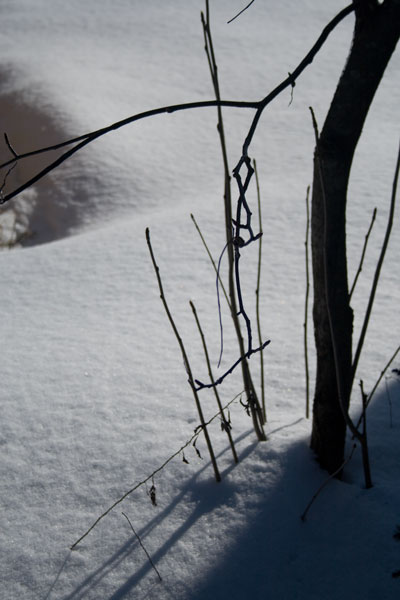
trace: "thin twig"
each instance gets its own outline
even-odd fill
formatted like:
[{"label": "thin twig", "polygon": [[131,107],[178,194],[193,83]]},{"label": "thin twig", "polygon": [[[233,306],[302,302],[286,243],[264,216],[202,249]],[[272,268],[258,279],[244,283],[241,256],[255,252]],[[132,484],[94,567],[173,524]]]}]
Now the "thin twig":
[{"label": "thin twig", "polygon": [[[231,213],[231,199],[230,170],[229,166],[223,120],[221,107],[217,107],[217,114],[218,120],[217,125],[223,162],[224,176],[224,197],[225,217],[226,235],[227,241],[220,255],[218,263],[216,284],[220,330],[220,353],[218,363],[218,367],[220,366],[223,353],[223,330],[219,290],[221,260],[226,249],[228,248],[229,264],[229,282],[231,315],[233,320],[237,319],[234,294],[233,292],[232,269],[232,249],[230,245],[232,241],[231,224],[231,219],[227,220],[227,215]],[[204,47],[206,53],[212,82],[216,99],[219,100],[221,98],[218,74],[218,69],[213,44],[210,25],[210,19],[209,2],[206,0],[206,16],[201,12],[201,19],[205,46]]]},{"label": "thin twig", "polygon": [[389,387],[387,378],[385,378],[385,384],[386,394],[388,399],[389,409],[389,420],[390,428],[394,427],[393,426],[392,409],[392,402],[391,395]]},{"label": "thin twig", "polygon": [[190,214],[191,218],[194,224],[203,244],[208,255],[215,272],[217,279],[222,290],[229,308],[231,308],[230,301],[218,269],[204,236],[193,214]]},{"label": "thin twig", "polygon": [[[79,543],[94,529],[101,520],[105,517],[117,506],[135,491],[139,488],[147,484],[147,482],[153,479],[155,475],[161,471],[175,458],[179,455],[198,438],[199,433],[203,428],[202,424],[195,428],[195,433],[175,452],[170,456],[158,467],[149,475],[143,480],[133,486],[99,516],[89,528],[70,548],[74,550]],[[240,392],[223,407],[224,411],[244,393]],[[204,424],[208,427],[214,420],[220,417],[220,413],[218,412]]]},{"label": "thin twig", "polygon": [[102,136],[136,121],[159,114],[169,113],[196,108],[219,106],[256,109],[256,113],[243,146],[243,156],[247,156],[248,149],[257,127],[258,122],[265,107],[288,86],[293,86],[293,83],[302,72],[312,61],[330,34],[340,22],[354,10],[355,5],[351,4],[337,14],[325,28],[312,48],[294,71],[280,84],[262,100],[255,102],[212,100],[172,105],[150,110],[134,115],[93,132],[87,133],[57,144],[45,147],[22,154],[0,165],[0,169],[18,160],[41,153],[57,150],[70,145],[75,144],[74,148],[70,149],[29,180],[0,200],[0,204],[7,202],[42,178],[88,144]]},{"label": "thin twig", "polygon": [[329,482],[339,474],[350,461],[352,457],[357,446],[354,443],[351,452],[347,459],[342,463],[340,467],[325,480],[315,493],[302,514],[300,518],[304,523],[308,513],[312,505],[322,491]]},{"label": "thin twig", "polygon": [[306,281],[305,307],[304,328],[304,352],[305,368],[306,390],[306,418],[309,419],[309,404],[310,406],[309,397],[310,395],[309,390],[310,386],[309,381],[308,346],[308,316],[309,294],[310,283],[309,270],[309,241],[310,219],[309,194],[310,190],[310,186],[308,186],[306,196],[306,225],[305,248],[305,259]]},{"label": "thin twig", "polygon": [[152,567],[155,571],[160,581],[162,581],[162,578],[145,547],[142,542],[140,537],[133,527],[131,521],[127,515],[123,512],[122,511],[122,515],[125,517],[129,524],[131,529],[136,537],[140,545],[147,557]]},{"label": "thin twig", "polygon": [[331,33],[341,21],[355,10],[354,2],[340,11],[325,27],[315,43],[297,67],[275,88],[259,103],[257,110],[243,145],[242,158],[248,155],[248,150],[262,114],[267,105],[271,103],[283,90],[290,86],[293,88],[294,83],[307,66],[311,64],[317,54]]},{"label": "thin twig", "polygon": [[366,312],[352,366],[352,382],[353,384],[356,373],[368,326],[377,288],[384,259],[391,233],[393,221],[396,199],[398,179],[400,168],[400,143],[397,158],[392,188],[390,207],[385,235],[379,258],[377,263]]},{"label": "thin twig", "polygon": [[21,154],[14,158],[0,165],[0,169],[3,168],[16,161],[39,154],[57,150],[71,145],[77,144],[64,153],[35,175],[16,189],[5,196],[0,200],[0,204],[4,204],[41,179],[62,164],[77,152],[82,149],[87,145],[105,135],[137,121],[160,114],[171,114],[175,112],[199,108],[205,108],[219,106],[223,106],[241,108],[251,108],[256,109],[259,103],[257,102],[228,101],[222,100],[218,101],[213,100],[209,101],[203,101],[166,106],[142,112],[95,131],[68,140],[63,142]]},{"label": "thin twig", "polygon": [[[221,106],[218,106],[218,128],[224,167],[224,196],[226,243],[225,247],[228,251],[229,265],[228,279],[229,283],[229,293],[231,308],[231,314],[238,342],[241,359],[237,363],[241,363],[244,385],[255,431],[259,440],[265,440],[266,438],[263,428],[263,415],[251,377],[249,366],[247,361],[239,319],[239,314],[243,317],[246,324],[248,343],[247,355],[252,351],[251,336],[251,324],[244,309],[240,283],[239,262],[240,255],[239,246],[241,242],[240,233],[240,212],[243,205],[247,208],[247,203],[241,192],[237,204],[237,213],[236,224],[232,219],[231,179],[230,175]],[[216,99],[220,99],[220,90],[218,76],[218,69],[213,44],[210,26],[209,1],[206,0],[206,18],[201,14],[205,45],[205,49],[208,61]],[[239,169],[233,174],[239,183],[240,179]],[[250,239],[249,243],[255,239],[249,226]],[[236,231],[233,237],[232,222],[235,226]],[[245,183],[246,189],[250,178],[247,177]],[[221,360],[223,346],[221,337]],[[222,252],[219,263],[218,270],[221,262]],[[220,319],[222,333],[222,323]],[[237,310],[237,301],[239,306]]]},{"label": "thin twig", "polygon": [[370,225],[366,235],[360,260],[358,268],[349,294],[349,302],[351,299],[352,295],[357,283],[358,278],[361,273],[367,247],[370,234],[372,230],[376,217],[377,212],[377,208],[375,206],[373,213]]},{"label": "thin twig", "polygon": [[209,436],[199,398],[196,388],[187,354],[183,342],[171,313],[164,294],[162,282],[160,274],[160,270],[156,262],[150,238],[150,233],[149,228],[146,228],[146,240],[159,287],[160,295],[164,308],[180,348],[186,372],[188,376],[188,380],[192,390],[203,431],[213,467],[215,476],[217,482],[221,482],[221,477],[218,468],[210,437]]},{"label": "thin twig", "polygon": [[6,144],[10,151],[13,155],[15,158],[19,158],[19,156],[17,152],[15,151],[10,142],[8,136],[6,132],[4,132],[4,136]]},{"label": "thin twig", "polygon": [[16,167],[17,163],[15,162],[13,162],[9,169],[7,171],[3,179],[3,181],[0,187],[0,204],[1,204],[4,197],[4,195],[3,191],[5,188],[7,181],[8,178],[13,169]]},{"label": "thin twig", "polygon": [[[262,222],[261,199],[260,186],[256,161],[254,158],[253,163],[256,182],[257,197],[259,228],[260,236],[259,240],[257,273],[256,296],[256,315],[258,338],[259,347],[262,345],[262,337],[260,313],[260,288],[261,276],[262,254],[262,249],[263,233]],[[261,402],[264,421],[265,423],[267,420],[267,416],[265,396],[264,364],[264,354],[262,350],[260,352],[260,378],[261,398]]]},{"label": "thin twig", "polygon": [[232,22],[242,14],[252,5],[255,0],[251,0],[249,4],[246,6],[238,13],[232,18],[228,21],[227,20],[227,24],[229,24]]},{"label": "thin twig", "polygon": [[222,359],[223,349],[223,332],[222,315],[220,297],[219,288],[221,287],[223,291],[225,298],[231,313],[232,313],[232,309],[230,301],[222,280],[220,274],[220,270],[222,257],[227,247],[227,243],[222,251],[218,261],[218,266],[216,265],[214,260],[203,235],[198,225],[196,220],[192,213],[191,216],[192,220],[207,252],[216,274],[216,286],[217,302],[218,312],[220,331],[220,351],[218,363],[219,368]]},{"label": "thin twig", "polygon": [[[367,408],[371,401],[380,383],[386,372],[400,351],[400,345],[399,345],[383,369],[367,399],[366,406]],[[358,428],[361,422],[362,416],[363,415],[361,415],[357,424],[357,428]]]},{"label": "thin twig", "polygon": [[369,489],[373,486],[371,474],[368,445],[367,430],[367,395],[364,390],[363,380],[360,380],[360,387],[362,402],[362,434],[363,442],[361,447],[362,453],[363,466],[365,475],[366,488]]},{"label": "thin twig", "polygon": [[232,436],[231,431],[231,426],[230,422],[226,418],[223,409],[221,401],[217,390],[209,356],[208,350],[204,333],[201,326],[197,311],[193,302],[190,300],[190,304],[196,323],[201,339],[210,379],[213,385],[213,389],[216,400],[220,411],[221,421],[221,425],[223,429],[226,433],[228,437],[232,452],[235,463],[238,463],[238,458]]},{"label": "thin twig", "polygon": [[200,108],[207,108],[221,106],[236,108],[244,108],[257,109],[260,101],[212,100],[206,100],[165,106],[135,114],[104,127],[49,146],[45,146],[34,150],[19,154],[14,158],[8,160],[0,165],[0,169],[5,167],[17,160],[17,161],[40,154],[55,151],[86,140],[93,141],[107,134],[137,121],[157,115],[164,114],[171,114],[175,112]]},{"label": "thin twig", "polygon": [[263,343],[260,347],[253,349],[242,356],[220,377],[212,384],[205,384],[200,381],[196,379],[195,382],[197,385],[197,390],[211,388],[222,383],[225,378],[232,373],[237,366],[243,361],[249,358],[254,354],[263,350],[269,344],[271,340],[267,340],[267,341]]}]

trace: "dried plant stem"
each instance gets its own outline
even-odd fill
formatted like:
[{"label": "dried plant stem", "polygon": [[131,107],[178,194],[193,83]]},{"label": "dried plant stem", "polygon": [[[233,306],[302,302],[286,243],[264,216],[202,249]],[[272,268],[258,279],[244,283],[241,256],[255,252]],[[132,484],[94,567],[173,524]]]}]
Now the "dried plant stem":
[{"label": "dried plant stem", "polygon": [[362,437],[363,441],[361,445],[363,465],[365,475],[366,485],[367,489],[372,487],[372,482],[368,448],[367,429],[367,395],[364,390],[363,382],[364,381],[360,380],[360,387],[362,402]]},{"label": "dried plant stem", "polygon": [[367,405],[367,407],[370,402],[381,380],[392,363],[400,351],[400,344],[395,351],[382,371],[373,388],[370,394],[368,396]]},{"label": "dried plant stem", "polygon": [[377,208],[375,206],[373,213],[370,225],[366,235],[361,256],[359,265],[349,294],[349,301],[350,301],[355,288],[357,283],[358,278],[362,270],[362,268],[369,239],[376,217],[377,212]]},{"label": "dried plant stem", "polygon": [[146,228],[146,239],[158,283],[161,299],[169,321],[173,330],[179,345],[187,374],[189,383],[191,387],[198,413],[201,425],[203,430],[214,471],[215,477],[217,482],[221,482],[221,478],[212,446],[206,425],[199,397],[196,389],[189,361],[182,339],[179,333],[174,320],[168,306],[164,293],[159,268],[156,262],[151,243],[149,228]]},{"label": "dried plant stem", "polygon": [[[238,274],[238,262],[239,252],[233,243],[232,218],[232,204],[230,180],[230,175],[221,106],[217,105],[218,123],[217,127],[219,135],[224,167],[224,196],[226,243],[229,265],[229,294],[231,309],[231,314],[237,338],[240,352],[243,381],[248,403],[252,418],[254,429],[258,439],[263,442],[266,438],[263,428],[263,416],[251,376],[247,357],[252,350],[251,344],[246,352],[239,322],[239,313],[246,317],[243,306],[237,307],[236,292],[241,299],[240,288],[240,282]],[[206,53],[215,94],[218,104],[220,99],[220,92],[218,76],[218,69],[215,57],[210,27],[209,8],[209,2],[206,0],[206,16],[201,13]]]},{"label": "dried plant stem", "polygon": [[[372,390],[368,396],[366,402],[366,408],[367,408],[373,397],[382,379],[390,366],[400,351],[400,345],[399,345],[381,372]],[[357,424],[357,428],[358,428],[360,424],[363,417],[362,415],[361,415]]]},{"label": "dried plant stem", "polygon": [[304,357],[305,365],[306,395],[306,418],[308,419],[310,415],[310,392],[308,350],[308,314],[310,281],[309,270],[309,243],[310,221],[310,214],[309,197],[310,187],[308,185],[306,195],[306,224],[305,247],[305,261],[306,283],[305,305],[304,328]]},{"label": "dried plant stem", "polygon": [[193,222],[203,244],[211,262],[215,272],[217,279],[218,284],[221,288],[224,294],[229,309],[231,309],[230,301],[225,287],[222,280],[218,269],[214,259],[209,248],[204,236],[193,214],[190,214],[191,218]]},{"label": "dried plant stem", "polygon": [[127,515],[123,512],[122,511],[122,515],[125,517],[129,524],[132,531],[136,537],[139,543],[150,563],[152,567],[156,573],[160,581],[162,581],[162,578],[159,572],[153,562],[150,556],[142,542],[141,538],[140,537],[133,527],[131,521]]},{"label": "dried plant stem", "polygon": [[[69,549],[74,550],[80,543],[98,524],[105,517],[117,506],[121,503],[136,490],[145,485],[154,478],[154,476],[165,468],[171,461],[182,453],[190,445],[198,438],[199,432],[202,428],[200,424],[195,430],[194,434],[176,451],[170,456],[158,467],[149,475],[144,479],[139,482],[132,487],[102,513],[86,531]],[[227,410],[231,404],[238,400],[241,396],[243,392],[240,392],[223,407],[223,410]],[[204,424],[208,427],[214,420],[220,417],[220,412],[218,412]]]},{"label": "dried plant stem", "polygon": [[357,446],[354,443],[350,454],[346,460],[342,464],[335,472],[329,475],[329,476],[322,484],[315,493],[302,514],[300,518],[304,522],[311,507],[314,502],[325,487],[325,486],[343,470],[347,463],[349,463],[352,457]]},{"label": "dried plant stem", "polygon": [[[260,288],[261,276],[262,254],[262,245],[263,235],[262,222],[261,199],[260,187],[256,161],[254,158],[253,164],[256,182],[258,212],[260,237],[259,237],[257,273],[256,296],[256,318],[259,347],[262,347],[262,338],[260,312]],[[260,378],[261,400],[262,410],[264,422],[265,424],[267,421],[267,416],[265,396],[264,362],[264,357],[263,348],[260,351]]]},{"label": "dried plant stem", "polygon": [[252,5],[255,0],[251,0],[243,9],[227,22],[229,24],[231,23],[242,14]]},{"label": "dried plant stem", "polygon": [[397,158],[392,188],[391,199],[387,225],[383,244],[377,264],[370,294],[367,308],[359,340],[355,354],[352,367],[352,382],[354,382],[359,360],[363,346],[375,297],[376,292],[385,255],[389,241],[392,228],[396,200],[397,188],[400,166],[400,143]]},{"label": "dried plant stem", "polygon": [[385,383],[386,393],[388,401],[389,407],[389,418],[390,428],[394,427],[393,426],[393,422],[392,405],[392,400],[390,391],[388,383],[387,378],[385,378]]},{"label": "dried plant stem", "polygon": [[198,329],[202,342],[205,357],[210,379],[213,384],[213,389],[217,404],[220,411],[221,420],[221,424],[228,437],[233,456],[235,463],[238,463],[238,458],[232,436],[231,431],[231,426],[230,422],[226,419],[218,392],[215,382],[213,374],[205,337],[194,303],[190,300],[190,304]]}]

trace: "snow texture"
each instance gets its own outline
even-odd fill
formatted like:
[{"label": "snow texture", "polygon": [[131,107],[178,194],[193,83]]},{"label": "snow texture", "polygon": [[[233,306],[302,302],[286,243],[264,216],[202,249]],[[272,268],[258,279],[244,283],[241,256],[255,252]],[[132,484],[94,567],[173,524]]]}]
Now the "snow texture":
[{"label": "snow texture", "polygon": [[[263,336],[272,342],[266,349],[267,442],[257,444],[250,420],[237,398],[229,408],[240,461],[236,467],[218,418],[209,426],[223,480],[216,484],[203,438],[198,438],[199,459],[191,443],[172,461],[107,514],[73,552],[69,548],[109,506],[150,475],[191,438],[199,420],[178,347],[163,310],[144,235],[148,225],[167,296],[197,379],[208,378],[201,343],[188,302],[194,301],[205,331],[215,372],[220,344],[215,275],[189,215],[193,212],[216,258],[224,247],[223,174],[214,108],[163,115],[139,122],[97,140],[13,203],[34,233],[25,247],[0,252],[2,310],[0,337],[2,345],[0,403],[1,490],[0,597],[9,600],[181,600],[225,599],[334,600],[353,598],[392,600],[399,598],[400,545],[393,536],[400,521],[400,382],[394,361],[370,405],[368,423],[374,488],[365,491],[359,448],[346,468],[344,480],[327,482],[303,521],[299,518],[326,478],[309,449],[310,421],[305,418],[305,383],[303,354],[305,195],[311,181],[314,138],[308,106],[313,106],[318,122],[322,123],[351,45],[353,16],[340,25],[296,84],[292,103],[289,88],[265,111],[250,149],[260,174],[264,233],[261,300]],[[140,111],[171,104],[213,98],[200,21],[203,2],[72,0],[3,0],[1,10],[1,126],[19,153],[105,126]],[[256,2],[229,26],[226,22],[244,7],[244,1],[211,2],[211,21],[223,99],[259,100],[296,68],[327,22],[343,7],[339,0]],[[356,340],[359,333],[386,225],[398,142],[400,57],[395,53],[376,96],[354,161],[348,208],[349,278],[354,277],[373,209],[379,208],[364,266],[354,297]],[[399,343],[398,318],[400,223],[397,213],[358,375],[369,392]],[[237,160],[254,111],[250,109],[224,109],[231,168]],[[246,303],[254,324],[256,252],[250,247],[241,260]],[[238,358],[232,328],[224,305],[225,350],[221,371]],[[15,168],[7,185],[18,184],[48,159],[40,158]],[[219,388],[224,405],[242,390],[238,371]],[[207,420],[218,412],[212,391],[200,393]],[[122,513],[129,518],[162,577],[161,583]],[[351,403],[354,419],[360,414],[360,393],[356,385]],[[251,357],[255,381],[259,379],[259,358]],[[156,506],[148,497],[152,483],[156,489]],[[256,191],[249,194],[256,219]],[[4,143],[0,159],[10,155]]]}]

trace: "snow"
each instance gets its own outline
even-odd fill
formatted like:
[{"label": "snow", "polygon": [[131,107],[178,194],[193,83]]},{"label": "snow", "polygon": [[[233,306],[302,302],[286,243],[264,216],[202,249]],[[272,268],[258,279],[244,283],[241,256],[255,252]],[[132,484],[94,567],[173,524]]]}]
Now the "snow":
[{"label": "snow", "polygon": [[[35,234],[25,247],[0,252],[2,282],[0,427],[1,511],[0,573],[2,597],[12,600],[123,599],[286,599],[399,598],[399,583],[391,574],[400,569],[400,548],[393,535],[399,522],[400,477],[399,472],[400,380],[391,366],[369,408],[369,434],[374,488],[365,491],[359,449],[346,467],[344,481],[330,480],[311,506],[304,523],[300,517],[326,478],[308,447],[311,424],[305,417],[305,386],[303,348],[305,195],[312,173],[313,134],[308,107],[312,105],[321,124],[348,52],[353,22],[350,16],[336,31],[296,85],[290,107],[290,91],[278,98],[263,115],[251,149],[259,168],[263,206],[262,330],[271,343],[265,351],[268,413],[267,442],[258,443],[238,398],[229,406],[240,462],[236,467],[218,418],[209,426],[223,482],[215,483],[204,440],[199,436],[200,460],[191,443],[174,459],[154,476],[157,506],[150,502],[151,478],[106,515],[72,552],[69,547],[120,497],[147,478],[192,437],[198,418],[179,349],[163,310],[144,235],[148,225],[167,298],[198,380],[207,376],[202,347],[188,302],[193,299],[205,331],[215,370],[219,352],[219,327],[214,273],[189,216],[193,212],[216,258],[223,248],[223,175],[214,108],[146,119],[93,143],[17,201]],[[18,0],[3,3],[0,46],[2,59],[1,124],[15,148],[21,151],[68,138],[156,106],[213,98],[199,18],[203,2],[76,2]],[[316,39],[323,26],[343,7],[337,0],[269,3],[257,2],[231,25],[225,24],[244,5],[241,1],[211,2],[211,21],[224,99],[260,99],[292,71]],[[378,205],[378,216],[354,299],[357,339],[386,225],[398,140],[399,93],[396,84],[400,56],[393,56],[367,122],[353,168],[348,213],[350,281],[355,273],[373,208]],[[397,300],[399,287],[400,224],[397,212],[359,373],[369,391],[399,343]],[[237,161],[253,112],[224,110],[231,165]],[[254,319],[255,258],[250,250],[242,257],[247,305]],[[224,313],[225,352],[221,369],[227,369],[238,356],[226,309]],[[238,371],[219,388],[224,406],[242,390]],[[200,393],[206,420],[218,412],[212,392]],[[128,516],[162,577],[161,583],[122,513]],[[18,182],[35,167],[24,165],[10,176],[10,183]],[[352,402],[355,417],[361,408],[357,385]],[[250,363],[258,382],[260,361],[253,355]]]}]

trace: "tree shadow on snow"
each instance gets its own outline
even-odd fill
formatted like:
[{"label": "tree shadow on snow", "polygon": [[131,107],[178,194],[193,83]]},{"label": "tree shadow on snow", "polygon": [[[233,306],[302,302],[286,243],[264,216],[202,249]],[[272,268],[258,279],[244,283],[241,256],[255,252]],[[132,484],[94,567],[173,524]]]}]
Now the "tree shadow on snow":
[{"label": "tree shadow on snow", "polygon": [[[392,574],[400,565],[400,555],[392,535],[399,518],[398,509],[400,502],[400,435],[400,397],[398,383],[392,385],[392,401],[384,390],[377,394],[369,409],[368,420],[370,454],[374,488],[365,490],[362,468],[361,451],[358,447],[353,460],[349,464],[348,475],[343,482],[332,478],[315,499],[304,523],[300,517],[317,490],[328,480],[326,473],[317,466],[308,447],[307,441],[293,443],[282,458],[284,465],[280,479],[276,486],[266,489],[265,502],[255,517],[251,519],[222,560],[208,571],[206,577],[197,581],[186,598],[192,600],[243,600],[247,598],[254,600],[339,600],[350,598],[397,600],[400,596],[399,582]],[[348,453],[353,442],[349,438]]]},{"label": "tree shadow on snow", "polygon": [[[152,560],[156,565],[198,520],[202,516],[215,508],[216,504],[223,504],[227,499],[234,489],[229,483],[227,476],[234,467],[233,463],[221,472],[223,483],[216,488],[214,480],[210,478],[209,482],[199,484],[198,480],[204,472],[210,469],[210,461],[204,461],[205,465],[191,477],[170,504],[150,520],[142,529],[138,530],[139,537],[144,541],[149,534],[177,508],[187,494],[196,495],[196,501],[195,508],[190,515],[184,522],[157,551],[152,552]],[[138,551],[138,540],[133,536],[124,544],[105,562],[97,569],[84,579],[70,594],[63,596],[63,600],[82,600],[90,594],[91,598],[95,589],[101,582],[133,553]],[[123,584],[110,596],[108,600],[123,600],[152,569],[150,562],[145,560],[144,564]],[[250,455],[257,445],[257,442],[251,442],[239,455],[239,460],[243,461]],[[254,431],[250,430],[236,438],[236,444],[251,435]],[[217,457],[218,458],[230,450],[227,446]]]},{"label": "tree shadow on snow", "polygon": [[[372,490],[364,490],[358,479],[331,480],[318,496],[304,522],[300,519],[306,507],[327,476],[318,466],[305,439],[283,444],[279,443],[285,436],[284,427],[267,435],[276,434],[278,443],[252,443],[240,454],[240,465],[245,464],[263,498],[245,519],[240,519],[241,527],[231,544],[209,568],[202,566],[198,573],[186,574],[182,582],[177,581],[179,574],[170,574],[158,585],[150,581],[143,586],[143,579],[153,568],[147,559],[107,600],[122,600],[128,598],[169,598],[191,600],[243,600],[249,597],[253,600],[321,600],[340,600],[344,597],[361,597],[366,600],[381,597],[394,600],[399,593],[398,582],[392,579],[390,559],[397,549],[391,547],[392,541],[388,525],[395,516],[378,509],[386,497],[378,483]],[[233,466],[223,472],[223,482],[218,485],[200,479],[200,475],[210,467],[208,463],[192,477],[172,502],[139,532],[142,539],[151,533],[180,503],[188,493],[196,500],[194,510],[186,519],[151,556],[157,566],[168,553],[202,517],[216,508],[226,506],[237,488],[227,477]],[[133,537],[63,600],[81,600],[88,594],[92,597],[98,584],[139,546]],[[387,409],[383,402],[376,400],[370,408],[369,424],[372,430],[374,418]],[[374,444],[379,443],[382,454],[382,435],[376,433],[377,443],[372,435],[371,453],[373,466]],[[379,563],[376,556],[389,557]],[[208,550],[199,548],[197,552],[206,554]]]}]

